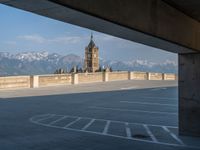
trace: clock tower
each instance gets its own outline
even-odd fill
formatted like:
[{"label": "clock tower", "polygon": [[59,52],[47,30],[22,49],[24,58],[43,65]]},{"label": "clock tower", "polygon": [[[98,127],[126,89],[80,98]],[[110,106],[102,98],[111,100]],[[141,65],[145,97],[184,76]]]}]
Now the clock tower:
[{"label": "clock tower", "polygon": [[89,72],[94,72],[98,70],[99,68],[99,50],[97,46],[95,44],[93,40],[93,36],[91,33],[91,38],[89,43],[87,47],[85,49],[85,56],[84,65],[84,69]]}]

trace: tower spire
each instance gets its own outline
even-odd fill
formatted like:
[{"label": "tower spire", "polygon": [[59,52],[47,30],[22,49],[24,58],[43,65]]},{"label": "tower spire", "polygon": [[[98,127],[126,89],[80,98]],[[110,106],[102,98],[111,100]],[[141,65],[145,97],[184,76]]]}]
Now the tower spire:
[{"label": "tower spire", "polygon": [[93,33],[91,31],[91,42],[93,39]]}]

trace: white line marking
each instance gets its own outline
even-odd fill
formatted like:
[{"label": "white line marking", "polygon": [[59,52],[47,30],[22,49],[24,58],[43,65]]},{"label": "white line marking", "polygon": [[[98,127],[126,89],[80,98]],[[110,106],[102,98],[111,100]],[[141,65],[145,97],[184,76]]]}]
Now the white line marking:
[{"label": "white line marking", "polygon": [[146,99],[157,99],[170,100],[178,100],[178,98],[171,98],[157,97],[145,96],[143,97],[138,97],[139,100],[139,98]]},{"label": "white line marking", "polygon": [[64,116],[56,120],[49,123],[49,125],[55,124],[56,123],[68,117],[66,116]]},{"label": "white line marking", "polygon": [[91,119],[91,121],[82,128],[82,130],[86,130],[95,120],[96,119]]},{"label": "white line marking", "polygon": [[155,105],[162,106],[166,106],[179,107],[177,105],[169,104],[153,103],[143,102],[139,102],[133,101],[135,102],[129,101],[119,101],[122,103],[130,103],[137,104],[150,105]]},{"label": "white line marking", "polygon": [[136,110],[130,109],[121,109],[117,108],[103,107],[92,106],[88,108],[98,109],[111,110],[118,111],[122,111],[137,112],[145,113],[154,114],[158,114],[173,115],[179,115],[176,113],[167,112],[153,111],[148,111],[138,110],[134,109]]},{"label": "white line marking", "polygon": [[[114,135],[110,134],[105,134],[97,132],[84,130],[75,129],[71,128],[67,128],[59,126],[52,125],[46,124],[33,120],[33,118],[37,117],[38,116],[34,116],[30,118],[29,121],[35,124],[44,126],[49,127],[60,129],[68,130],[78,132],[82,132],[94,134],[103,136],[107,136],[112,137],[124,139],[136,141],[145,142],[155,144],[170,146],[181,147],[191,148],[195,149],[199,149],[200,147],[196,146],[184,145],[171,143],[159,142],[160,141],[156,142],[155,142],[151,140],[147,140],[135,138],[129,138],[125,136]],[[148,125],[149,126],[157,126],[162,127],[160,124],[160,126],[158,125]],[[116,121],[110,121],[113,122],[119,122],[124,123],[126,122]],[[104,119],[94,119],[96,120],[100,120],[105,121]],[[70,117],[78,117],[76,116],[67,116]],[[128,123],[131,124],[139,124],[137,123]],[[83,117],[84,118],[87,118],[88,119],[88,117]],[[144,125],[143,123],[139,125]],[[83,118],[81,116],[80,118]],[[92,118],[89,118],[89,120],[90,119]],[[176,128],[178,127],[173,127]],[[63,114],[62,116],[64,116]],[[146,125],[148,124],[145,124],[145,125]],[[168,125],[167,127],[169,127]]]},{"label": "white line marking", "polygon": [[78,117],[78,118],[66,125],[64,128],[67,128],[81,119],[81,117]]},{"label": "white line marking", "polygon": [[162,90],[168,89],[166,88],[154,88],[149,90],[153,91]]},{"label": "white line marking", "polygon": [[182,145],[185,145],[181,139],[180,139],[173,133],[165,126],[162,126],[163,129],[167,132],[178,142]]},{"label": "white line marking", "polygon": [[44,115],[39,115],[32,117],[33,120],[37,120],[38,118],[38,120],[44,118],[46,116],[50,116],[52,114],[42,114]]},{"label": "white line marking", "polygon": [[37,122],[32,122],[39,125],[43,125],[43,126],[55,128],[59,129],[63,129],[77,132],[83,132],[93,134],[99,135],[112,137],[124,139],[137,141],[150,143],[155,144],[165,145],[168,146],[183,147],[192,148],[199,149],[200,147],[194,146],[182,145],[170,143],[159,142],[155,142],[150,140],[146,140],[134,138],[130,138],[132,139],[126,137],[115,135],[107,134],[105,135],[101,133],[92,131],[84,130],[85,131],[71,128],[66,128],[58,126],[48,125]]},{"label": "white line marking", "polygon": [[132,87],[126,87],[120,88],[121,90],[134,89],[138,87],[136,86],[130,86]]},{"label": "white line marking", "polygon": [[44,118],[42,118],[36,121],[39,121],[37,122],[41,121],[51,118],[55,116],[55,114],[51,114],[51,115]]},{"label": "white line marking", "polygon": [[144,124],[143,125],[144,127],[151,138],[154,142],[158,142],[156,138],[150,130],[148,126]]},{"label": "white line marking", "polygon": [[[163,125],[151,124],[147,124],[145,125],[158,127],[164,126]],[[122,123],[122,124],[125,122],[116,120],[110,120],[111,122],[118,123]],[[65,116],[73,118],[78,118],[81,116],[74,116],[62,115],[60,116]],[[142,125],[142,123],[129,122],[129,124],[140,125]],[[168,126],[164,125],[165,126],[169,128],[173,128],[177,129],[179,127],[175,126]],[[109,120],[107,119],[108,120],[104,119],[97,118],[97,119],[94,120],[105,121],[105,122]],[[83,119],[90,119],[90,120],[95,118],[85,117],[80,117]],[[32,122],[36,121],[32,119],[35,117],[37,116],[32,117],[30,118],[31,122]]]},{"label": "white line marking", "polygon": [[108,120],[106,123],[106,124],[102,133],[102,134],[106,135],[104,134],[107,134],[109,126],[110,126],[110,122],[112,121]]},{"label": "white line marking", "polygon": [[125,122],[127,123],[125,123],[126,131],[127,138],[132,138],[131,129],[130,131],[129,123]]}]

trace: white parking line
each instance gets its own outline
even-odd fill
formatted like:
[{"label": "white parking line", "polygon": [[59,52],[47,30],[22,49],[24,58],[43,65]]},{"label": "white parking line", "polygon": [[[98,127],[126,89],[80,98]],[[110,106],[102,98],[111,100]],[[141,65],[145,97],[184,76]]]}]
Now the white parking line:
[{"label": "white parking line", "polygon": [[51,118],[55,116],[55,114],[51,114],[51,115],[44,118],[42,118],[36,121],[39,121],[37,122],[41,121]]},{"label": "white parking line", "polygon": [[106,135],[104,134],[107,134],[109,126],[110,126],[110,122],[112,121],[108,120],[106,123],[106,124],[102,133],[102,134]]},{"label": "white parking line", "polygon": [[158,142],[156,138],[150,130],[148,126],[145,124],[143,124],[144,127],[151,138],[154,142]]},{"label": "white parking line", "polygon": [[42,114],[44,115],[39,115],[32,118],[33,119],[35,120],[36,118],[36,121],[38,117],[39,119],[38,120],[43,118],[46,116],[50,116],[52,114]]},{"label": "white parking line", "polygon": [[49,125],[55,124],[55,123],[60,121],[68,117],[66,116],[64,116],[56,120],[49,123]]},{"label": "white parking line", "polygon": [[81,117],[78,117],[78,118],[66,125],[64,128],[67,128],[81,119]]},{"label": "white parking line", "polygon": [[165,126],[162,126],[163,129],[167,132],[178,142],[182,145],[185,145],[181,139],[180,139],[173,133]]},{"label": "white parking line", "polygon": [[[177,142],[180,144],[176,144],[168,142],[159,142],[159,137],[157,140],[156,138],[151,131],[150,132],[149,126],[159,126],[157,125],[150,125],[138,123],[131,123],[119,121],[106,120],[102,119],[98,119],[90,118],[91,119],[90,123],[96,120],[106,121],[106,124],[102,133],[98,132],[85,130],[72,128],[71,127],[65,127],[53,125],[47,123],[38,122],[38,120],[35,120],[33,119],[38,117],[36,116],[34,116],[29,119],[32,123],[48,127],[56,128],[60,129],[69,130],[73,131],[80,132],[90,133],[98,135],[107,136],[124,139],[137,141],[148,142],[148,143],[164,145],[168,146],[183,147],[188,148],[199,149],[200,148],[199,146],[191,145],[185,145],[182,141]],[[153,140],[147,139],[142,139],[131,137],[131,131],[129,125],[130,124],[137,124],[143,126],[145,131],[146,131],[151,138]],[[108,133],[109,127],[112,122],[120,122],[125,124],[124,128],[126,129],[126,136],[121,136]],[[81,119],[89,119],[86,117],[71,116],[65,115],[61,115],[64,116],[74,118],[76,119],[70,123],[70,126],[71,125]],[[171,131],[165,126],[160,125],[159,127],[162,127],[166,133],[171,135],[172,138],[176,138]],[[89,126],[89,123],[86,125]],[[69,124],[67,125],[68,126],[69,126]],[[39,114],[38,116],[40,116]],[[171,132],[172,134],[170,134]]]},{"label": "white parking line", "polygon": [[[73,118],[77,118],[81,117],[79,118],[90,119],[91,120],[95,118],[86,117],[74,116],[69,115],[71,116],[65,115],[59,115],[61,116],[65,116]],[[160,125],[154,124],[147,124],[145,125],[158,127],[163,126],[163,125],[162,125],[158,124]],[[114,120],[110,120],[111,122],[120,123],[125,123],[122,121]],[[128,122],[130,123],[128,124],[140,125],[143,123]],[[97,118],[94,120],[105,121],[105,123],[108,119],[107,120],[105,119]],[[169,128],[173,128],[176,129],[179,127],[175,126],[168,126],[164,125],[165,126]],[[31,118],[30,119],[31,122],[34,121],[32,122],[36,121],[38,121],[33,119],[38,116],[35,116]],[[43,116],[41,115],[37,115],[39,116]],[[50,115],[52,114],[47,114]]]},{"label": "white parking line", "polygon": [[155,105],[162,106],[166,106],[179,107],[177,105],[169,104],[153,103],[143,102],[129,101],[119,101],[122,103],[130,103],[137,104],[150,105]]},{"label": "white parking line", "polygon": [[171,98],[159,97],[145,96],[141,97],[138,97],[139,100],[139,98],[146,99],[157,99],[170,100],[178,100],[178,98]]},{"label": "white parking line", "polygon": [[152,91],[164,90],[168,88],[152,88],[154,89],[149,89]]},{"label": "white parking line", "polygon": [[102,109],[107,110],[120,111],[135,112],[146,113],[153,114],[157,114],[172,115],[179,115],[177,113],[169,112],[154,111],[147,111],[132,109],[122,109],[118,108],[104,107],[103,107],[92,106],[88,108],[97,109]]},{"label": "white parking line", "polygon": [[125,125],[127,138],[132,138],[131,130],[129,126],[129,124],[130,123],[126,122]]},{"label": "white parking line", "polygon": [[95,120],[96,119],[91,119],[91,121],[82,128],[82,130],[86,130]]},{"label": "white parking line", "polygon": [[135,89],[139,87],[135,86],[132,86],[130,87],[125,87],[119,88],[122,90]]}]

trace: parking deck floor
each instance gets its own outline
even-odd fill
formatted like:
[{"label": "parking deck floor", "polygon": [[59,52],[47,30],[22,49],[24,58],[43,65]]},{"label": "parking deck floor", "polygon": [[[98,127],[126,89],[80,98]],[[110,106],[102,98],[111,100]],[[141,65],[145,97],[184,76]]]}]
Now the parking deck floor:
[{"label": "parking deck floor", "polygon": [[[178,135],[178,96],[177,83],[167,82],[163,83],[154,81],[150,82],[138,81],[121,81],[117,82],[113,82],[97,84],[88,84],[66,87],[13,90],[5,91],[1,91],[0,96],[0,149],[5,150],[69,150],[130,150],[134,149],[143,150],[150,149],[171,150],[180,149],[178,150],[200,149],[200,138],[181,136]],[[48,94],[48,89],[50,93]]]}]

